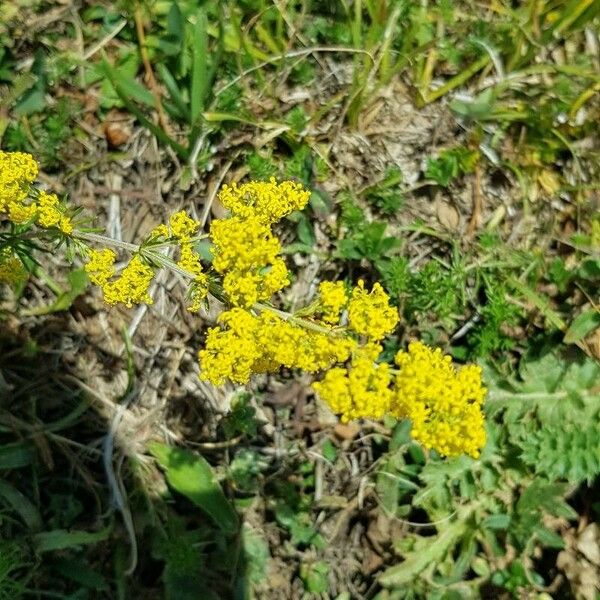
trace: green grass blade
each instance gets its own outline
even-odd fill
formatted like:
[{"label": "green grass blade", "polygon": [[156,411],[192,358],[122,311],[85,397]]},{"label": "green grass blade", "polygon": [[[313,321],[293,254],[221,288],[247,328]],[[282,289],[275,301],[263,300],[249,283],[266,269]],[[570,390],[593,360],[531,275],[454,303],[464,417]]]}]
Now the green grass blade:
[{"label": "green grass blade", "polygon": [[35,458],[35,450],[32,444],[25,442],[20,442],[13,444],[7,444],[1,447],[0,448],[0,470],[4,470],[20,468],[28,466],[32,464]]},{"label": "green grass blade", "polygon": [[180,89],[175,79],[169,70],[164,64],[161,63],[156,65],[156,69],[170,96],[171,100],[185,121],[190,121],[190,110],[184,99]]},{"label": "green grass blade", "polygon": [[190,114],[192,126],[197,126],[205,105],[206,96],[208,88],[208,44],[207,21],[206,13],[204,8],[199,8],[196,14],[196,23],[193,32],[192,61],[192,74],[190,95],[191,109]]},{"label": "green grass blade", "polygon": [[22,493],[16,488],[4,480],[0,479],[0,495],[13,510],[18,513],[21,518],[30,531],[38,531],[42,529],[43,525],[42,519],[40,513],[33,503]]},{"label": "green grass blade", "polygon": [[42,553],[78,547],[84,545],[96,543],[107,540],[112,532],[113,527],[111,523],[108,526],[98,532],[78,531],[70,531],[59,529],[40,533],[35,535],[33,539],[37,552]]}]

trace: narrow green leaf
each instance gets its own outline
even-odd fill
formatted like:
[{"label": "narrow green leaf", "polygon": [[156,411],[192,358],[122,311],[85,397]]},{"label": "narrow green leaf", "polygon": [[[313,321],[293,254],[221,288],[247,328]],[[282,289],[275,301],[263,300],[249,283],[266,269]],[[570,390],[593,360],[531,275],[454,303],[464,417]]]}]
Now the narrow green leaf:
[{"label": "narrow green leaf", "polygon": [[162,129],[145,116],[138,106],[132,101],[114,76],[116,72],[104,58],[103,63],[104,71],[114,88],[117,94],[129,112],[133,114],[143,126],[147,128],[160,142],[171,147],[183,160],[187,160],[190,152],[173,139]]},{"label": "narrow green leaf", "polygon": [[20,442],[13,444],[8,444],[0,447],[0,470],[20,468],[30,465],[34,461],[35,455],[35,450],[33,445],[25,442]]},{"label": "narrow green leaf", "polygon": [[236,532],[239,526],[237,515],[232,506],[225,496],[216,478],[210,465],[203,457],[188,450],[172,447],[158,443],[152,443],[149,448],[150,453],[154,456],[165,471],[168,483],[179,493],[185,496],[209,515],[224,532],[232,534]]},{"label": "narrow green leaf", "polygon": [[192,59],[191,99],[191,122],[192,126],[196,126],[204,108],[208,86],[208,40],[206,11],[201,6],[196,13],[196,23],[193,32]]},{"label": "narrow green leaf", "polygon": [[175,79],[167,67],[162,62],[156,65],[157,71],[162,81],[165,85],[170,95],[170,98],[177,109],[185,120],[190,121],[190,111],[184,99],[181,91]]},{"label": "narrow green leaf", "polygon": [[108,539],[112,530],[112,524],[97,532],[77,531],[69,531],[59,529],[36,534],[33,539],[36,550],[40,553],[66,549],[99,542]]},{"label": "narrow green leaf", "polygon": [[0,495],[19,515],[30,531],[39,531],[43,526],[42,518],[38,510],[32,502],[22,493],[16,488],[3,479],[0,479]]},{"label": "narrow green leaf", "polygon": [[109,78],[116,91],[117,85],[123,94],[131,101],[136,101],[152,109],[155,105],[155,101],[151,92],[133,78],[125,75],[122,70],[114,68],[107,60],[103,60],[100,67]]}]

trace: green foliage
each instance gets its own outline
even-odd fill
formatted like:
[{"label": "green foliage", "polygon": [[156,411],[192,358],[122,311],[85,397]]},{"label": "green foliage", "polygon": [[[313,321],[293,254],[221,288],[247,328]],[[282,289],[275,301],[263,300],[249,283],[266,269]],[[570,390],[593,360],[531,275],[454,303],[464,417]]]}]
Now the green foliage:
[{"label": "green foliage", "polygon": [[310,545],[318,549],[322,549],[326,546],[324,538],[321,535],[315,528],[309,513],[305,511],[296,510],[288,504],[284,502],[280,502],[275,509],[275,515],[277,522],[289,532],[290,536],[290,541],[293,545],[304,547]]},{"label": "green foliage", "polygon": [[489,406],[490,413],[499,416],[507,429],[510,442],[515,445],[522,459],[537,474],[552,480],[566,480],[576,483],[583,481],[591,482],[600,472],[600,453],[597,442],[599,436],[600,394],[596,388],[600,373],[600,366],[593,360],[579,353],[555,350],[522,362],[519,373],[519,379],[504,379],[490,371],[489,378],[495,378],[499,389],[490,393]]},{"label": "green foliage", "polygon": [[468,341],[474,355],[482,357],[487,357],[499,352],[505,352],[514,347],[515,341],[505,333],[507,327],[517,324],[522,313],[515,304],[508,301],[508,288],[500,282],[489,277],[484,277],[484,290],[486,298],[479,311],[480,321],[468,335]]},{"label": "green foliage", "polygon": [[320,561],[312,564],[304,564],[300,566],[300,576],[307,592],[318,594],[327,592],[329,588],[328,577],[329,568],[326,562]]},{"label": "green foliage", "polygon": [[252,179],[260,181],[264,181],[268,180],[278,172],[278,168],[271,155],[264,156],[256,152],[251,152],[247,158],[247,163]]},{"label": "green foliage", "polygon": [[233,534],[237,531],[239,523],[235,511],[225,496],[208,462],[201,456],[186,450],[171,447],[154,442],[149,449],[165,471],[167,480],[176,491],[186,497],[210,516],[213,520],[225,533]]},{"label": "green foliage", "polygon": [[18,600],[24,597],[25,587],[22,581],[23,570],[27,565],[26,555],[23,548],[13,541],[0,538],[0,600]]},{"label": "green foliage", "polygon": [[252,438],[256,436],[257,430],[257,422],[255,417],[256,411],[250,404],[251,396],[248,394],[240,394],[232,401],[231,410],[221,421],[220,425],[226,438],[232,438],[240,434]]},{"label": "green foliage", "polygon": [[358,260],[365,259],[376,265],[384,260],[392,251],[400,246],[402,242],[398,238],[391,236],[385,236],[387,225],[382,222],[375,221],[370,223],[366,223],[354,232],[348,237],[339,241],[337,248],[337,257],[349,260]]},{"label": "green foliage", "polygon": [[61,156],[66,143],[73,135],[71,127],[72,115],[78,111],[78,104],[63,98],[53,107],[41,106],[39,111],[27,117],[23,116],[17,121],[9,124],[2,139],[5,150],[14,151],[22,151],[34,154],[45,168],[56,168],[61,164],[62,160]]},{"label": "green foliage", "polygon": [[429,158],[426,167],[425,176],[442,186],[446,187],[456,178],[464,174],[471,173],[474,169],[479,159],[479,153],[460,146],[440,152],[438,158]]},{"label": "green foliage", "polygon": [[165,563],[162,576],[165,595],[165,600],[198,600],[201,593],[209,593],[206,587],[206,575],[202,572],[205,568],[201,547],[204,536],[201,530],[186,531],[184,521],[173,514],[167,523],[167,528],[163,539],[156,541],[153,553],[156,559],[161,559]]},{"label": "green foliage", "polygon": [[368,202],[378,208],[383,215],[394,215],[401,209],[405,202],[405,198],[403,193],[399,187],[403,180],[402,171],[397,167],[391,167],[386,170],[383,180],[376,184],[367,188],[362,192]]}]

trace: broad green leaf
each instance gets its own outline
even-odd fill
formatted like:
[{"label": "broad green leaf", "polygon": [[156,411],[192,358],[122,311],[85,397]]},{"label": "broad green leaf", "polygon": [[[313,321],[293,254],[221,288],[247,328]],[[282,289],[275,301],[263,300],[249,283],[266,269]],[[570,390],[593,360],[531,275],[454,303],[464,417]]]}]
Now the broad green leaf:
[{"label": "broad green leaf", "polygon": [[564,339],[564,343],[573,344],[583,339],[594,330],[600,327],[600,311],[596,309],[590,309],[579,315],[571,324],[565,334]]},{"label": "broad green leaf", "polygon": [[167,480],[173,489],[185,496],[210,516],[213,520],[224,532],[232,534],[237,531],[239,524],[237,515],[231,504],[225,496],[216,478],[210,465],[203,457],[188,450],[172,447],[159,443],[152,443],[149,447],[150,452],[165,471]]}]

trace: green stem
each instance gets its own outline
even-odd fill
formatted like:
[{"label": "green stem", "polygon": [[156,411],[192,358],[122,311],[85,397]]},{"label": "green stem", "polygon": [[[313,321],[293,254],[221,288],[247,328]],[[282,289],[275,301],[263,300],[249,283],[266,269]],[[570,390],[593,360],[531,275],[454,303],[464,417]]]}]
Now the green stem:
[{"label": "green stem", "polygon": [[466,82],[476,73],[488,64],[491,60],[489,55],[485,54],[463,71],[452,78],[446,83],[430,93],[423,93],[419,104],[426,105],[431,103],[445,95],[447,93]]},{"label": "green stem", "polygon": [[[152,251],[154,247],[150,248],[143,248],[138,245],[113,239],[107,236],[98,234],[81,232],[78,231],[71,234],[76,238],[119,248],[134,253],[139,253],[154,261],[164,267],[192,281],[196,280],[196,275],[180,267],[171,259],[160,253]],[[268,311],[276,315],[284,320],[306,329],[333,336],[342,336],[344,332],[326,328],[306,319],[301,318],[263,303],[256,303],[251,307],[255,310],[261,312]],[[217,289],[212,295],[219,299],[222,297],[222,289]]]},{"label": "green stem", "polygon": [[338,337],[344,334],[342,331],[337,331],[321,326],[316,323],[275,308],[269,305],[261,303],[256,303],[251,307],[260,312],[268,311],[276,315],[282,319],[303,328],[321,333],[327,335]]}]

